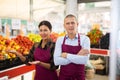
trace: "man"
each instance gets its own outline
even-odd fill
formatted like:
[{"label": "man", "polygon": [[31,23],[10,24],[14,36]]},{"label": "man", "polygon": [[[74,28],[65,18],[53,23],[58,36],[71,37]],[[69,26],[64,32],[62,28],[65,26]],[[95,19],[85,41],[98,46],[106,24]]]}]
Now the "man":
[{"label": "man", "polygon": [[67,33],[64,37],[60,37],[57,39],[54,53],[54,59],[55,65],[59,65],[61,66],[60,69],[59,79],[62,80],[85,80],[85,65],[89,59],[90,45],[90,41],[88,37],[84,35],[78,34],[77,27],[78,29],[78,24],[77,19],[74,15],[70,14],[66,16],[64,20],[64,28],[65,28]]}]

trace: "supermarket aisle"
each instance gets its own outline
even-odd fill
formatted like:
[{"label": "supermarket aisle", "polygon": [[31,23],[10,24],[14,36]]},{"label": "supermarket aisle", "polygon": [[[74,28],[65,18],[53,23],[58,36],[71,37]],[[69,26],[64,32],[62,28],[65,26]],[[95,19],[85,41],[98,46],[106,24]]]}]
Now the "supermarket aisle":
[{"label": "supermarket aisle", "polygon": [[108,80],[108,75],[98,75],[96,74],[94,78],[95,79],[85,79],[88,80]]}]

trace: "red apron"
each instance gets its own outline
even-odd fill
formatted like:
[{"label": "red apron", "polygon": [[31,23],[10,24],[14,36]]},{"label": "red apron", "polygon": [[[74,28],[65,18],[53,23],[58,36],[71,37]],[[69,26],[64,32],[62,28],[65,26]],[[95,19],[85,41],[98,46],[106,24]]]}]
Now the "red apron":
[{"label": "red apron", "polygon": [[[60,71],[60,75],[59,80],[85,80],[85,66],[82,64],[77,64],[71,63],[67,65],[61,65]],[[68,45],[65,44],[66,37],[64,37],[64,40],[62,46],[62,52],[65,52],[73,54],[77,54],[81,49],[80,41],[80,37],[78,33],[78,46],[74,46]]]},{"label": "red apron", "polygon": [[[49,70],[39,65],[36,65],[36,69],[35,78],[34,80],[58,80],[58,79],[57,75],[56,70]],[[36,48],[34,52],[34,59],[40,61],[48,63],[50,63],[50,49],[49,48],[46,50],[45,50],[41,48]]]}]

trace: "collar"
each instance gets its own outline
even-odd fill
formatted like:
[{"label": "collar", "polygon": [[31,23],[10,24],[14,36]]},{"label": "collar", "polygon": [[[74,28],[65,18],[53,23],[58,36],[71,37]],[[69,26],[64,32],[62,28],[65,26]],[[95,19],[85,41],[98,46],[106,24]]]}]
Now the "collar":
[{"label": "collar", "polygon": [[[74,39],[78,39],[78,34],[77,32]],[[66,35],[66,39],[68,39],[69,38],[67,33]]]}]

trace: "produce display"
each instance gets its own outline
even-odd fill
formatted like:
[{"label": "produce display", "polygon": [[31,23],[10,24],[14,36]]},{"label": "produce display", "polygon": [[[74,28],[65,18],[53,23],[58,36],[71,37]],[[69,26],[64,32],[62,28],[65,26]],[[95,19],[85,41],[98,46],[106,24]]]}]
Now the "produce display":
[{"label": "produce display", "polygon": [[100,42],[100,48],[103,49],[109,49],[110,36],[110,33],[106,33],[105,35],[101,37]]},{"label": "produce display", "polygon": [[64,32],[59,33],[59,36],[65,36],[66,34],[65,30]]},{"label": "produce display", "polygon": [[40,42],[41,38],[42,37],[38,34],[30,33],[27,35],[31,41],[36,42]]},{"label": "produce display", "polygon": [[22,47],[17,50],[17,51],[23,54],[23,55],[27,55],[33,44],[33,43],[28,37],[19,35],[15,38],[12,38],[12,40],[16,42],[19,46],[20,46]]},{"label": "produce display", "polygon": [[[40,42],[41,40],[41,36],[39,34],[29,33],[27,36],[31,41],[36,42]],[[59,33],[60,34],[53,32],[52,32],[50,36],[54,43],[55,41],[56,43],[57,38],[61,36],[63,36],[67,33],[63,32]]]},{"label": "produce display", "polygon": [[60,34],[53,32],[52,32],[50,36],[52,38],[53,42],[56,42],[57,38],[61,36],[63,36],[67,33],[63,32],[59,33]]},{"label": "produce display", "polygon": [[24,56],[27,56],[29,51],[31,48],[33,44],[33,43],[28,37],[22,36],[19,35],[14,38],[10,39],[8,39],[0,35],[0,70],[1,70],[15,66],[23,64],[22,63],[22,61],[14,54],[6,51],[9,50],[15,50],[19,52]]},{"label": "produce display", "polygon": [[[9,39],[0,35],[0,70],[2,70],[13,66],[17,66],[19,63],[19,65],[22,64],[22,61],[14,54],[6,51],[9,50],[15,50],[22,54],[23,56],[27,56],[29,53],[29,51],[35,42],[39,42],[41,40],[41,36],[38,34],[30,33],[26,36],[17,35],[16,37]],[[67,33],[63,32],[58,34],[59,33],[52,32],[50,36],[55,43],[57,39],[57,38],[61,36],[63,36]]]},{"label": "produce display", "polygon": [[16,38],[12,38],[11,40],[3,37],[3,36],[0,35],[0,60],[11,59],[9,58],[14,58],[17,56],[15,54],[8,52],[5,51],[10,50],[15,50],[19,52],[24,55],[27,55],[33,44],[33,42],[27,37],[18,35]]},{"label": "produce display", "polygon": [[52,32],[50,36],[53,42],[57,42],[56,41],[59,36],[59,34],[58,33]]},{"label": "produce display", "polygon": [[6,52],[7,49],[14,50],[16,50],[20,48],[21,47],[12,40],[8,40],[10,39],[4,38],[4,37],[0,35],[0,60],[2,60],[14,58],[16,57],[16,55],[11,53]]},{"label": "produce display", "polygon": [[87,33],[87,35],[90,39],[91,47],[93,48],[94,47],[99,48],[99,42],[101,38],[103,35],[102,31],[96,28],[91,30],[89,30],[91,31]]}]

